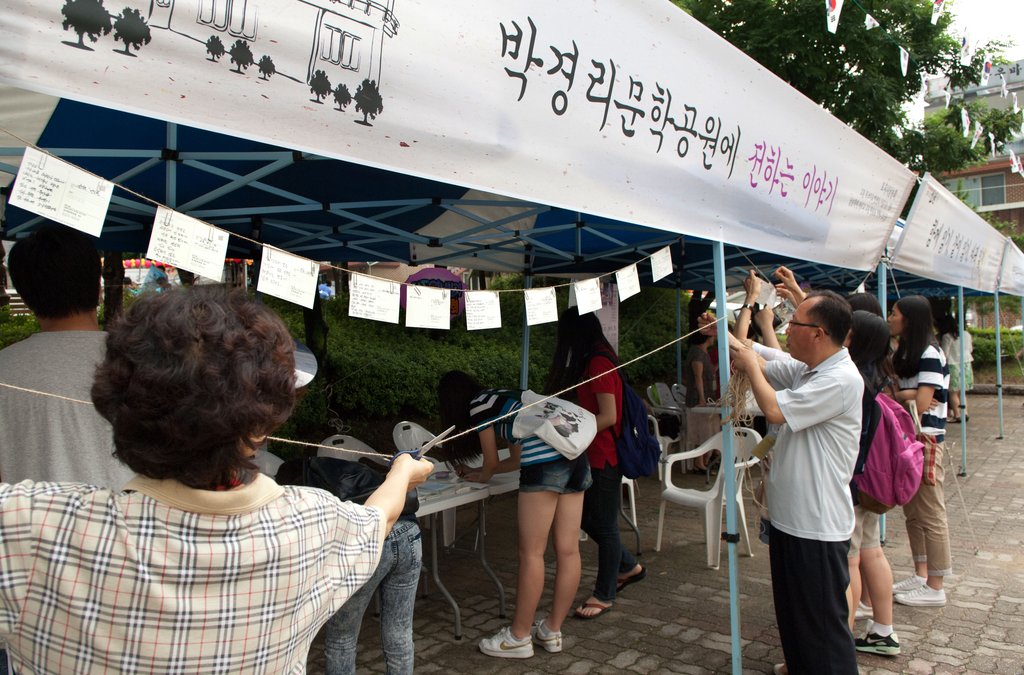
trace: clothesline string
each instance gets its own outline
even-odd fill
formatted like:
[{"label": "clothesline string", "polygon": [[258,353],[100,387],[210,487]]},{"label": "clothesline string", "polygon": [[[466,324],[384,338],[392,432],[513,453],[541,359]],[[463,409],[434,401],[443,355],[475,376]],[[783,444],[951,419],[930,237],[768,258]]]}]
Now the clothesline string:
[{"label": "clothesline string", "polygon": [[[441,444],[478,431],[497,422],[517,414],[522,410],[544,403],[552,398],[560,396],[577,388],[647,358],[707,328],[703,327],[680,336],[630,360],[589,378],[556,392],[483,424],[459,432],[448,437]],[[47,397],[83,405],[94,405],[92,401],[85,400],[0,382],[0,387],[20,392]],[[308,448],[325,449],[337,449],[333,446],[272,436],[267,436],[267,440]],[[355,450],[345,448],[346,453],[376,457],[387,456],[380,453]],[[715,323],[721,322],[727,317],[720,317]]]}]

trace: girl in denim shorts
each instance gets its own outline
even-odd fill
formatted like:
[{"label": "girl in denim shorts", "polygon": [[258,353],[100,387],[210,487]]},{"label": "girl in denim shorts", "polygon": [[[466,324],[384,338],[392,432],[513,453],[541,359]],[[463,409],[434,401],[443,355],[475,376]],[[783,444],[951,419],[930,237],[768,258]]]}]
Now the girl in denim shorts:
[{"label": "girl in denim shorts", "polygon": [[[514,621],[492,637],[481,640],[479,647],[483,653],[500,658],[528,658],[534,655],[534,643],[550,652],[560,652],[562,648],[561,624],[571,608],[581,575],[579,536],[584,493],[591,483],[589,465],[584,454],[571,461],[536,436],[517,438],[512,435],[514,412],[522,407],[522,389],[485,389],[465,372],[451,371],[443,376],[438,386],[442,423],[446,427],[454,424],[460,430],[476,428],[477,432],[457,437],[445,444],[458,457],[484,456],[481,467],[457,466],[456,470],[465,480],[487,482],[496,473],[520,470],[518,503],[518,547],[520,554]],[[545,576],[544,556],[549,533],[553,533],[557,564],[551,611],[545,619],[533,621],[544,588]],[[498,459],[498,442],[508,444],[509,458]]]}]

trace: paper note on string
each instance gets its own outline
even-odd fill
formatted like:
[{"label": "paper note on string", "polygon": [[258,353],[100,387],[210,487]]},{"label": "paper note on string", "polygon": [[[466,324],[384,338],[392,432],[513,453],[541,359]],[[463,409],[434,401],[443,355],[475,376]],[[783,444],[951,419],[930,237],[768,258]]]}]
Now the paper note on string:
[{"label": "paper note on string", "polygon": [[591,278],[572,283],[573,289],[575,295],[579,313],[582,314],[599,311],[602,306],[599,278]]},{"label": "paper note on string", "polygon": [[450,329],[451,309],[450,289],[416,285],[409,285],[406,290],[406,327],[421,328]]},{"label": "paper note on string", "polygon": [[466,291],[464,295],[466,306],[466,326],[468,330],[492,329],[501,327],[501,320],[500,303],[498,293],[493,291]]},{"label": "paper note on string", "polygon": [[636,263],[616,271],[616,282],[620,302],[641,292]]},{"label": "paper note on string", "polygon": [[400,294],[400,286],[397,282],[363,275],[353,274],[349,283],[349,316],[397,324],[399,320]]},{"label": "paper note on string", "polygon": [[227,232],[220,230],[198,220],[161,206],[157,209],[146,257],[189,271],[201,276],[218,281],[222,279],[229,236]]},{"label": "paper note on string", "polygon": [[547,287],[538,289],[525,289],[524,298],[527,321],[528,326],[557,321],[558,313],[554,287]]},{"label": "paper note on string", "polygon": [[257,286],[257,290],[311,309],[314,303],[319,272],[319,263],[269,246],[264,246]]},{"label": "paper note on string", "polygon": [[670,247],[666,246],[653,254],[650,259],[652,271],[653,281],[656,282],[672,273],[672,259]]},{"label": "paper note on string", "polygon": [[13,205],[96,237],[100,236],[113,190],[113,183],[97,177],[75,166],[27,146],[9,202]]}]

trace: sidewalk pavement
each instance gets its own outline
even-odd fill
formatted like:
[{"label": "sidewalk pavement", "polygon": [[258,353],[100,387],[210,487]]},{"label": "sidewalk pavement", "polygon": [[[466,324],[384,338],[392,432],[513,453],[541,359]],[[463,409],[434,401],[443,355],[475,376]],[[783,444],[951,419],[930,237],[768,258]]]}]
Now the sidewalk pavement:
[{"label": "sidewalk pavement", "polygon": [[[551,655],[539,648],[530,660],[502,660],[480,654],[477,643],[511,621],[499,618],[496,592],[473,551],[475,509],[461,509],[458,515],[460,539],[441,559],[442,577],[462,608],[464,638],[454,640],[452,612],[430,580],[425,597],[418,597],[414,627],[417,673],[693,673],[731,673],[728,567],[724,548],[720,570],[706,568],[702,529],[694,511],[668,506],[662,552],[654,552],[660,483],[654,478],[637,480],[642,553],[639,561],[648,568],[648,578],[625,589],[611,612],[591,622],[568,618],[563,625],[564,651]],[[955,575],[946,579],[948,603],[942,608],[895,607],[895,626],[903,650],[898,657],[859,654],[861,674],[998,673],[1008,675],[1024,675],[1024,419],[1019,398],[1004,398],[1004,437],[1000,440],[995,396],[971,395],[966,477],[957,477],[961,464],[960,429],[954,424],[948,429],[945,491]],[[766,547],[757,541],[756,511],[746,490],[746,512],[755,557],[738,557],[743,673],[771,673],[773,664],[783,660],[775,622]],[[489,503],[487,555],[505,588],[511,617],[516,580],[515,495],[504,495]],[[913,570],[901,510],[888,513],[885,550],[898,581]],[[359,648],[359,672],[385,673],[377,618],[369,611],[364,619]],[[577,599],[586,600],[596,574],[596,546],[582,541],[583,574]],[[307,665],[310,674],[324,673],[322,636],[314,642]],[[538,616],[549,606],[554,562],[549,547],[547,587]],[[624,544],[636,546],[631,531],[623,530]],[[698,488],[704,477],[685,476]],[[857,622],[858,634],[863,634],[865,621]]]}]

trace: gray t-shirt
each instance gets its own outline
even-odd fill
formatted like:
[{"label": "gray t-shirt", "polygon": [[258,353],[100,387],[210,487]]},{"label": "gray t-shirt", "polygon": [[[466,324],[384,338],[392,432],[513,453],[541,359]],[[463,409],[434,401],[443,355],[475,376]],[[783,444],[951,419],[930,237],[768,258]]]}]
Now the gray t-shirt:
[{"label": "gray t-shirt", "polygon": [[57,331],[37,333],[0,351],[0,382],[89,402],[85,404],[0,387],[0,478],[6,483],[15,483],[23,480],[81,482],[117,490],[135,474],[112,456],[113,446],[111,426],[92,407],[90,392],[96,367],[105,353],[106,332],[97,331]]},{"label": "gray t-shirt", "polygon": [[797,360],[773,360],[765,365],[765,375],[777,393],[778,405],[786,421],[780,428],[767,481],[768,503],[772,525],[792,536],[819,541],[843,541],[850,538],[854,525],[854,510],[848,486],[851,479],[859,445],[863,380],[846,349],[842,349],[812,369]]}]

